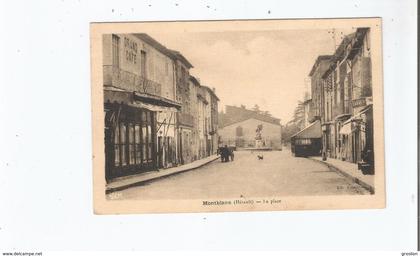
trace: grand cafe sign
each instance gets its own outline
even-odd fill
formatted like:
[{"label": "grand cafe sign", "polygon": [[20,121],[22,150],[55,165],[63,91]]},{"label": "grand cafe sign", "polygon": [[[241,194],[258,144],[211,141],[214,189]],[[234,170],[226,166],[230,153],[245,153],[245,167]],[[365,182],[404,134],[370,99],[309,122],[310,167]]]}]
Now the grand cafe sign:
[{"label": "grand cafe sign", "polygon": [[135,64],[137,63],[138,43],[133,40],[127,37],[124,37],[124,47],[125,57],[127,61],[132,63]]}]

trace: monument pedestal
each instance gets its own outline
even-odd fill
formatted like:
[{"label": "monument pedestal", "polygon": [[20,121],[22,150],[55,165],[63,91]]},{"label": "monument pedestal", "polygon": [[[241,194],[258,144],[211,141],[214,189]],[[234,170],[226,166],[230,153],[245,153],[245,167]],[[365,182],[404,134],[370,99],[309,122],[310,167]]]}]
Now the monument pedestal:
[{"label": "monument pedestal", "polygon": [[255,140],[255,148],[257,148],[258,149],[263,147],[263,141],[261,140]]}]

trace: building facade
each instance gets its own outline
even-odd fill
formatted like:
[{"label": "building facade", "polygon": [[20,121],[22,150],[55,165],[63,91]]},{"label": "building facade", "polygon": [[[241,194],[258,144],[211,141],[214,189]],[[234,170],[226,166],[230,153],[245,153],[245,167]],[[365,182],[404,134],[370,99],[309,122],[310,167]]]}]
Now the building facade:
[{"label": "building facade", "polygon": [[[170,118],[181,106],[175,100],[173,58],[169,52],[161,45],[145,34],[110,34],[103,36],[103,71],[104,93],[105,129],[106,173],[107,179],[128,175],[139,172],[155,169],[164,163],[171,162],[173,156],[175,129],[175,120]],[[169,144],[165,153],[158,146],[163,137]]]},{"label": "building facade", "polygon": [[219,113],[219,128],[220,144],[223,145],[235,146],[237,148],[251,148],[256,147],[256,131],[258,127],[262,127],[261,134],[263,147],[269,147],[275,150],[282,150],[281,135],[281,130],[280,119],[271,116],[254,110],[247,109],[243,106],[239,107],[231,106],[226,106],[225,113]]},{"label": "building facade", "polygon": [[302,103],[303,105],[303,118],[302,127],[301,125],[300,129],[303,129],[308,126],[311,122],[310,123],[311,113],[311,107],[312,101],[309,97],[308,99],[304,99],[306,100]]},{"label": "building facade", "polygon": [[191,105],[194,122],[192,133],[193,134],[192,149],[194,159],[200,159],[216,153],[217,151],[219,137],[218,132],[218,103],[219,99],[215,93],[215,90],[200,84],[199,80],[193,76],[190,76]]},{"label": "building facade", "polygon": [[189,163],[193,161],[193,156],[191,147],[192,143],[192,134],[194,122],[193,117],[191,110],[190,86],[189,77],[189,69],[193,67],[191,63],[180,53],[176,51],[172,51],[175,57],[176,94],[176,98],[178,102],[180,102],[182,106],[180,111],[177,113],[178,127],[178,160],[180,164]]},{"label": "building facade", "polygon": [[207,102],[208,102],[206,110],[206,125],[207,141],[206,150],[207,154],[211,155],[216,153],[218,148],[219,143],[218,124],[218,104],[219,98],[217,97],[215,89],[205,86],[203,86],[205,90],[206,98]]},{"label": "building facade", "polygon": [[310,73],[311,81],[312,104],[310,112],[312,116],[309,121],[320,120],[322,133],[322,152],[325,157],[335,158],[361,165],[366,165],[369,170],[374,171],[373,115],[371,66],[370,51],[370,28],[358,28],[355,32],[345,36],[332,56],[319,56]]}]

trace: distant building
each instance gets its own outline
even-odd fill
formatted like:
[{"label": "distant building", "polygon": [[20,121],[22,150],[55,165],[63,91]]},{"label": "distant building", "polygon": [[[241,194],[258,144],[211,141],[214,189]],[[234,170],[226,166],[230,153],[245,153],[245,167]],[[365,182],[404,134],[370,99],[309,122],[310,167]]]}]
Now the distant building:
[{"label": "distant building", "polygon": [[281,135],[281,130],[280,119],[273,117],[269,114],[254,110],[247,109],[243,106],[239,107],[233,106],[226,106],[226,110],[225,113],[219,113],[219,127],[220,145],[226,145],[235,146],[238,148],[255,147],[256,137],[256,131],[259,126],[262,127],[261,135],[264,146],[279,150],[282,150]]},{"label": "distant building", "polygon": [[323,124],[323,142],[324,150],[328,157],[338,158],[344,160],[355,163],[369,162],[373,167],[373,115],[370,50],[370,32],[369,28],[358,28],[355,33],[347,35],[343,40],[335,52],[334,57],[330,63],[329,68],[323,75],[324,85],[323,90],[324,98],[324,114],[321,119]]},{"label": "distant building", "polygon": [[[116,177],[123,176],[155,169],[170,164],[176,164],[175,153],[176,122],[175,114],[182,106],[175,100],[174,79],[174,57],[171,52],[146,34],[108,34],[103,36],[103,77],[105,124],[105,163],[106,179],[109,180]],[[165,140],[166,146],[161,148]]]},{"label": "distant building", "polygon": [[189,69],[193,67],[191,63],[180,53],[176,51],[172,51],[175,57],[175,70],[176,92],[176,100],[182,104],[181,111],[177,112],[178,138],[178,154],[177,154],[179,163],[183,164],[191,162],[193,159],[191,148],[192,140],[192,135],[194,123],[193,117],[191,111],[191,104],[189,78]]},{"label": "distant building", "polygon": [[322,92],[323,84],[322,76],[329,67],[330,61],[333,56],[331,55],[320,55],[316,60],[308,76],[311,78],[311,110],[310,123],[316,120],[320,120],[323,113],[323,96]]},{"label": "distant building", "polygon": [[208,100],[207,115],[206,113],[207,123],[207,130],[206,128],[207,134],[207,151],[209,155],[214,154],[217,152],[218,144],[219,140],[218,127],[219,129],[218,120],[218,103],[219,99],[216,94],[216,92],[214,88],[212,89],[206,86],[203,86],[206,91],[206,99]]},{"label": "distant building", "polygon": [[199,80],[193,76],[190,76],[190,80],[191,100],[193,108],[194,124],[192,148],[193,156],[194,159],[200,159],[216,153],[219,138],[218,135],[218,103],[219,99],[215,93],[215,90],[200,84]]}]

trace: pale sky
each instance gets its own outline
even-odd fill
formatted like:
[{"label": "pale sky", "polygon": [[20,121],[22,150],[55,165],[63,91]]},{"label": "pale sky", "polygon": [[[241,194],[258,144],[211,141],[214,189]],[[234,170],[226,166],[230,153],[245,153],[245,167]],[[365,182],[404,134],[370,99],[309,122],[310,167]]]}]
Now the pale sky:
[{"label": "pale sky", "polygon": [[354,30],[335,30],[336,43],[330,30],[288,30],[268,31],[181,33],[150,33],[148,34],[167,47],[181,52],[195,66],[189,72],[200,79],[201,84],[216,88],[216,93],[220,99],[219,106],[219,111],[223,109],[225,105],[245,105],[248,109],[258,104],[261,110],[268,111],[275,117],[280,118],[283,125],[291,119],[298,100],[302,100],[306,90],[310,90],[309,83],[305,81],[318,55],[333,54],[336,45],[340,43],[342,35],[354,32]]}]

